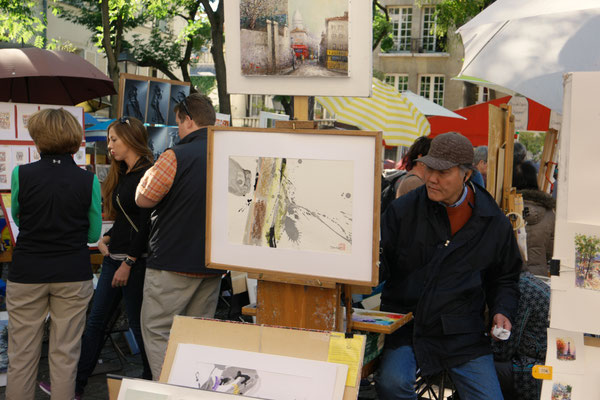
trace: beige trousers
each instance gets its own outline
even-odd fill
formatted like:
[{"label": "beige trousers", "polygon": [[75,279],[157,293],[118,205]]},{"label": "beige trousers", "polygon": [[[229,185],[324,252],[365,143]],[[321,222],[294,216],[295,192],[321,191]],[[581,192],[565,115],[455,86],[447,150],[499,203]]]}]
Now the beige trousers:
[{"label": "beige trousers", "polygon": [[208,278],[196,278],[184,276],[171,272],[148,268],[145,275],[143,300],[141,314],[141,330],[148,359],[154,381],[159,379],[167,347],[171,326],[175,315],[180,315],[213,318],[216,310],[221,279],[221,275]]},{"label": "beige trousers", "polygon": [[9,318],[8,325],[8,355],[9,361],[6,394],[6,400],[33,400],[37,381],[38,365],[40,360],[44,323],[48,314],[50,314],[50,330],[48,354],[52,392],[51,400],[72,400],[74,396],[75,380],[80,352],[81,339],[85,324],[86,310],[93,293],[92,280],[77,282],[37,284],[7,283],[6,300]]}]

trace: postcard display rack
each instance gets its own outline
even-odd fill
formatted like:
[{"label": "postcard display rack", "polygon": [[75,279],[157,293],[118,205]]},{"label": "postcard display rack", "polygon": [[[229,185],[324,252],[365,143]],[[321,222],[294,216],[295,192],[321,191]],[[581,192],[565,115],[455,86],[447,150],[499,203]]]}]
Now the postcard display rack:
[{"label": "postcard display rack", "polygon": [[600,72],[576,72],[565,75],[562,129],[559,136],[557,198],[554,250],[553,258],[560,261],[560,274],[551,276],[550,325],[546,360],[545,377],[543,384],[542,399],[600,399],[600,350],[598,339],[583,334],[600,334],[600,321],[595,312],[600,306],[600,210],[597,205],[600,194],[600,175],[595,173],[600,145],[600,136],[597,131],[600,121],[595,95],[600,89]]}]

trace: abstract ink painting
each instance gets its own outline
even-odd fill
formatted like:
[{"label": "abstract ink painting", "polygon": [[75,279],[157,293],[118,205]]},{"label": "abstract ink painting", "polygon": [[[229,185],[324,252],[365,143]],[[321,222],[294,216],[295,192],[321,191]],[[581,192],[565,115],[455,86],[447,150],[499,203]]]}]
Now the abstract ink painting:
[{"label": "abstract ink painting", "polygon": [[228,186],[229,196],[228,234],[230,242],[243,245],[338,253],[352,253],[352,221],[354,166],[352,160],[326,160],[266,157],[231,156],[229,160]]}]

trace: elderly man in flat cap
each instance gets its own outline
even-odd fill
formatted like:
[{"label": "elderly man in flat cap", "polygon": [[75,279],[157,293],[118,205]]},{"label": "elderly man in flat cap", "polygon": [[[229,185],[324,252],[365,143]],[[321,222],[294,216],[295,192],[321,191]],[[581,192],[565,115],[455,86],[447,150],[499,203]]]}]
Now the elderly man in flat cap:
[{"label": "elderly man in flat cap", "polygon": [[[450,132],[434,137],[428,154],[415,160],[426,165],[425,185],[394,201],[388,208],[382,219],[382,274],[386,280],[382,295],[382,310],[403,313],[412,312],[415,320],[387,337],[381,365],[376,381],[379,399],[416,399],[415,386],[417,368],[424,377],[447,370],[462,400],[503,399],[494,367],[489,334],[496,340],[507,337],[511,329],[511,319],[516,313],[519,295],[518,280],[522,262],[511,224],[488,193],[469,182],[474,149],[468,139],[458,133]],[[491,321],[486,325],[485,317],[486,303]]]}]

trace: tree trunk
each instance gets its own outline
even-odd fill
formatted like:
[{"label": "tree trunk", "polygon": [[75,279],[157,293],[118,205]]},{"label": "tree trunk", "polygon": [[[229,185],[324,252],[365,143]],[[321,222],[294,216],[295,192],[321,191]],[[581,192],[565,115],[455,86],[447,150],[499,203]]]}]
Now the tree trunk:
[{"label": "tree trunk", "polygon": [[219,112],[231,115],[230,97],[227,92],[226,71],[223,49],[224,42],[223,29],[223,19],[224,13],[223,0],[220,0],[216,12],[211,9],[209,0],[201,0],[202,4],[211,24],[211,37],[212,41],[211,52],[215,66],[217,84],[219,101]]}]

